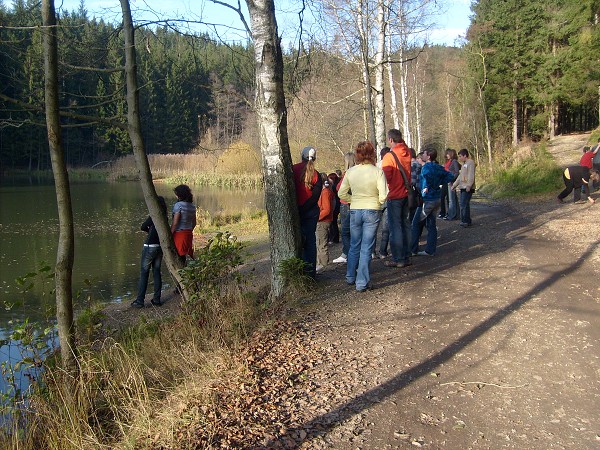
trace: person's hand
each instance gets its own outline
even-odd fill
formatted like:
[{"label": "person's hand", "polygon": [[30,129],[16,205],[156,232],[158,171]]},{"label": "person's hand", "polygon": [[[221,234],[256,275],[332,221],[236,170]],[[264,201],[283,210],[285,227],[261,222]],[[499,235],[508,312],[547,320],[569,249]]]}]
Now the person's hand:
[{"label": "person's hand", "polygon": [[589,199],[590,203],[595,204],[596,202],[595,200],[590,197],[588,197],[588,201]]},{"label": "person's hand", "polygon": [[470,192],[471,188],[470,187],[466,187],[466,192]]}]

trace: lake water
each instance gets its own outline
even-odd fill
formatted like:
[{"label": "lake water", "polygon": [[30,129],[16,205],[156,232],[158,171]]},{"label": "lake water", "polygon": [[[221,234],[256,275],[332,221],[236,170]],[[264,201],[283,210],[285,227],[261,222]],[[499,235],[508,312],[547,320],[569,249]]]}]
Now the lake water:
[{"label": "lake water", "polygon": [[[136,182],[122,183],[74,183],[71,188],[75,228],[75,257],[73,279],[76,309],[84,307],[93,302],[131,302],[136,294],[142,245],[147,235],[138,229],[148,215],[140,184]],[[4,185],[0,186],[0,338],[5,339],[11,327],[11,319],[27,317],[31,320],[38,320],[44,317],[46,310],[54,304],[54,297],[48,294],[53,287],[52,280],[23,294],[15,279],[38,270],[46,264],[53,268],[55,262],[58,233],[58,223],[54,185],[15,183],[8,185],[4,179]],[[239,190],[191,186],[196,206],[211,213],[232,213],[250,210],[264,209],[263,191]],[[157,194],[164,196],[170,211],[175,201],[173,186],[156,183]],[[0,349],[0,358],[7,359],[5,346]],[[170,278],[165,275],[163,289],[170,283]],[[4,308],[9,304],[16,304],[12,309]]]}]

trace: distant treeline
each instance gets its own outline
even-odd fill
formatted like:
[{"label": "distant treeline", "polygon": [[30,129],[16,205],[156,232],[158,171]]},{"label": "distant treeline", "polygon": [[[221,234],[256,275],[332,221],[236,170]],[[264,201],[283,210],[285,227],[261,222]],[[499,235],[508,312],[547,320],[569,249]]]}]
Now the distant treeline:
[{"label": "distant treeline", "polygon": [[[251,45],[219,45],[206,36],[186,36],[164,28],[137,28],[138,62],[142,123],[148,153],[165,153],[186,152],[192,149],[210,126],[213,141],[229,145],[241,132],[253,89],[253,62]],[[89,165],[131,152],[129,138],[124,128],[126,109],[124,72],[123,41],[120,28],[88,17],[84,8],[59,17],[60,104],[62,110],[70,112],[71,116],[63,116],[63,141],[67,162],[71,166]],[[43,111],[44,83],[40,2],[16,1],[10,10],[0,3],[0,74],[0,169],[47,169],[50,165]]]}]

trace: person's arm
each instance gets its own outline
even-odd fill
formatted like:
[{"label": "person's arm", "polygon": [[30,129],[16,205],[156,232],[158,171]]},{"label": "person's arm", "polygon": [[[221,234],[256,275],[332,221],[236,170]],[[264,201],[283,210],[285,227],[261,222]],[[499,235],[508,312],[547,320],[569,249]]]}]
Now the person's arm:
[{"label": "person's arm", "polygon": [[470,192],[475,180],[475,168],[474,163],[471,159],[468,164],[467,167],[467,177],[466,184],[465,188],[467,192]]},{"label": "person's arm", "polygon": [[173,215],[173,221],[171,227],[171,233],[173,234],[176,230],[178,225],[181,218],[181,212],[178,212]]},{"label": "person's arm", "polygon": [[349,183],[347,174],[346,174],[343,179],[338,191],[338,195],[340,199],[348,203],[351,203],[352,196],[349,192],[350,188],[350,184]]},{"label": "person's arm", "polygon": [[[595,200],[589,195],[588,196],[588,201],[593,204],[595,204]],[[582,183],[589,186],[589,181],[584,178],[582,178]],[[589,192],[589,190],[585,191],[588,192]]]},{"label": "person's arm", "polygon": [[304,204],[299,207],[300,211],[306,211],[317,205],[319,199],[321,194],[322,188],[322,181],[320,176],[318,176],[317,181],[312,188],[312,192],[311,196]]},{"label": "person's arm", "polygon": [[380,170],[378,174],[377,183],[378,193],[379,199],[379,203],[383,205],[387,198],[387,196],[389,192],[389,188],[387,182],[387,180],[383,171],[384,170]]},{"label": "person's arm", "polygon": [[329,188],[323,188],[320,198],[318,202],[320,210],[319,221],[321,221],[331,214],[333,209],[332,204],[332,198],[333,194]]}]

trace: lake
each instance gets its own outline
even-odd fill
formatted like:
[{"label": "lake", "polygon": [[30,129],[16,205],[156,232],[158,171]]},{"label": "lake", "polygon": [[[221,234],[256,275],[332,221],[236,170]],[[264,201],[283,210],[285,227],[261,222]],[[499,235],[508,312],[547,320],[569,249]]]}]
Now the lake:
[{"label": "lake", "polygon": [[[132,302],[136,294],[142,245],[147,235],[138,228],[148,215],[140,184],[136,182],[116,183],[73,183],[71,189],[75,229],[75,260],[73,278],[76,310],[93,303]],[[45,310],[53,305],[54,299],[49,293],[53,287],[51,279],[45,286],[36,286],[23,295],[14,279],[38,270],[46,264],[53,268],[55,262],[58,233],[58,223],[54,185],[12,182],[8,185],[5,179],[0,192],[0,306],[16,303],[12,309],[0,307],[0,337],[5,338],[12,319],[28,317],[32,320],[43,318]],[[211,213],[237,213],[247,210],[264,209],[263,191],[226,189],[222,188],[191,186],[196,206]],[[169,211],[176,200],[171,185],[156,183],[157,193],[165,197]],[[163,289],[170,285],[170,279],[164,269]],[[150,281],[148,292],[152,290]]]}]

